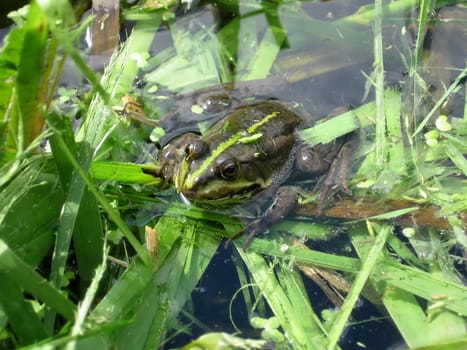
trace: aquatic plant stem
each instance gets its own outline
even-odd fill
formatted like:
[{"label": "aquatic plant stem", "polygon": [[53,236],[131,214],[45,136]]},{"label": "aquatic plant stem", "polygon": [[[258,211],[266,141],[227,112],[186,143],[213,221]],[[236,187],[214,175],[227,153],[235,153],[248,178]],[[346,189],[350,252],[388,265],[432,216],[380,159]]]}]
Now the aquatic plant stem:
[{"label": "aquatic plant stem", "polygon": [[386,122],[384,96],[384,66],[383,51],[382,28],[382,0],[375,0],[374,11],[375,9],[374,28],[374,64],[373,62],[375,81],[375,94],[376,116],[376,132],[375,143],[376,163],[381,170],[386,159]]}]

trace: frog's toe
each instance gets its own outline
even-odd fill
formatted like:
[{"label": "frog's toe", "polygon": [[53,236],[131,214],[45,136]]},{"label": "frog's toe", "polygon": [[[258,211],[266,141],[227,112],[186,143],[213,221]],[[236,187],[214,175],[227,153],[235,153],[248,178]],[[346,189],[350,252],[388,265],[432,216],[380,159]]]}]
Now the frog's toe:
[{"label": "frog's toe", "polygon": [[248,233],[242,245],[242,249],[247,252],[247,250],[255,236],[265,231],[266,229],[263,222],[260,220],[255,220],[251,222],[241,230],[236,233],[230,237],[228,241],[232,242],[242,236],[246,233]]},{"label": "frog's toe", "polygon": [[243,250],[246,251],[255,237],[266,230],[265,223],[263,220],[259,219],[251,222],[241,231],[240,230],[241,234],[246,233],[248,233],[242,245]]},{"label": "frog's toe", "polygon": [[343,192],[348,195],[352,194],[351,190],[348,188],[347,183],[345,179],[339,179],[343,181],[336,183],[333,181],[324,181],[324,184],[321,184],[321,188],[314,188],[316,192],[320,189],[321,191],[318,202],[317,206],[317,210],[318,214],[321,214],[323,210],[328,199],[332,198],[335,194],[339,192]]},{"label": "frog's toe", "polygon": [[246,252],[252,241],[256,235],[256,232],[250,232],[248,236],[245,239],[242,245],[242,249]]}]

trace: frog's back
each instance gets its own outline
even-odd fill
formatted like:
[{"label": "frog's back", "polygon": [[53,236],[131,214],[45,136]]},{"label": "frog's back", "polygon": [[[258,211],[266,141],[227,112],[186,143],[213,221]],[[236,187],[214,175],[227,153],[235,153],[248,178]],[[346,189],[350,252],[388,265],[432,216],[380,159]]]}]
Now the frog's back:
[{"label": "frog's back", "polygon": [[262,134],[266,136],[273,137],[278,135],[289,134],[293,132],[302,122],[302,118],[296,114],[290,111],[279,103],[272,101],[257,102],[259,103],[250,104],[237,108],[234,112],[230,114],[214,127],[219,130],[213,131],[213,135],[216,131],[234,134],[240,132],[247,134]]}]

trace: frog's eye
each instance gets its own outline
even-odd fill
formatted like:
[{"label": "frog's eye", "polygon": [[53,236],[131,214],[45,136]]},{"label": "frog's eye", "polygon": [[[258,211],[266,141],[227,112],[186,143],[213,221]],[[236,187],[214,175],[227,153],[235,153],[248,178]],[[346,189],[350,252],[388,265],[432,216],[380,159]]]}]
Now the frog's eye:
[{"label": "frog's eye", "polygon": [[203,142],[201,140],[197,140],[192,143],[188,144],[185,149],[185,151],[186,159],[189,161],[197,159],[207,152],[207,145]]},{"label": "frog's eye", "polygon": [[228,159],[217,165],[218,174],[225,180],[229,181],[234,180],[237,176],[239,169],[238,164],[232,159]]}]

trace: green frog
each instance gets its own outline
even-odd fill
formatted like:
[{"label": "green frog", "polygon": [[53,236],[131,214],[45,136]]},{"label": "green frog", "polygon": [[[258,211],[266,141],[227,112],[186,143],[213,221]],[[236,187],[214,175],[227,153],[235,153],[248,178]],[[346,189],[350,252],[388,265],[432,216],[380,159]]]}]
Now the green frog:
[{"label": "green frog", "polygon": [[331,191],[339,189],[348,192],[346,181],[346,172],[350,158],[355,148],[354,137],[351,141],[345,136],[329,144],[309,147],[298,137],[298,130],[306,126],[306,119],[291,109],[275,101],[267,100],[233,107],[202,136],[190,131],[174,138],[159,152],[157,169],[155,175],[162,178],[165,184],[172,184],[185,199],[196,204],[207,204],[217,206],[222,206],[245,202],[270,201],[270,204],[264,212],[247,224],[243,230],[232,237],[248,234],[242,247],[246,250],[254,236],[267,230],[270,225],[282,219],[293,211],[298,204],[299,197],[297,188],[286,184],[287,180],[296,174],[320,178],[314,190],[321,190],[318,207],[322,208]]}]

